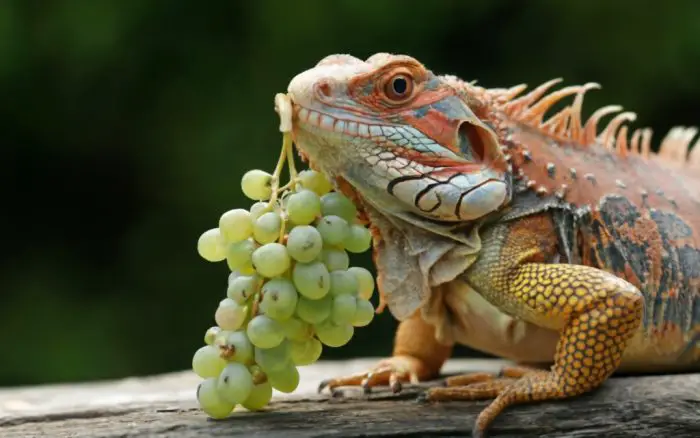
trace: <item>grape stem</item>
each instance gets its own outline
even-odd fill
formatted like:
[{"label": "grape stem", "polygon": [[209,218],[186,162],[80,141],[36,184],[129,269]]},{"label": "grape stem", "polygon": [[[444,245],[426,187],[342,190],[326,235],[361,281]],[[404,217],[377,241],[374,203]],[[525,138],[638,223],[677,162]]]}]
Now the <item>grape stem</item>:
[{"label": "grape stem", "polygon": [[[293,152],[293,142],[290,132],[284,132],[281,153],[271,179],[271,196],[264,211],[268,212],[272,210],[279,197],[280,193],[291,188],[296,188],[298,181],[298,175],[294,161]],[[280,186],[280,179],[284,166],[287,161],[290,178],[287,184]],[[286,231],[287,218],[283,217],[282,225],[280,231],[279,242],[283,241]]]},{"label": "grape stem", "polygon": [[[298,183],[298,173],[295,165],[293,153],[293,143],[290,132],[283,134],[283,141],[280,156],[272,176],[271,183],[271,196],[268,202],[267,209],[266,211],[270,211],[273,207],[279,196],[279,193],[291,188],[295,188]],[[287,162],[289,171],[290,179],[288,183],[280,187],[280,178],[285,162]]]},{"label": "grape stem", "polygon": [[298,181],[296,168],[294,160],[293,149],[293,142],[290,133],[283,133],[283,149],[285,149],[289,171],[290,177],[290,184],[295,188]]},{"label": "grape stem", "polygon": [[264,211],[267,212],[271,211],[277,201],[280,188],[279,181],[280,183],[280,176],[282,172],[287,156],[288,156],[287,151],[287,135],[284,135],[282,149],[276,166],[272,176],[271,183],[271,196],[266,207]]},{"label": "grape stem", "polygon": [[288,181],[290,182],[279,188],[279,191],[282,192],[289,189],[298,182],[297,180]]},{"label": "grape stem", "polygon": [[263,295],[262,291],[259,291],[253,296],[251,312],[252,315],[258,315],[259,311],[259,303],[261,300]]}]

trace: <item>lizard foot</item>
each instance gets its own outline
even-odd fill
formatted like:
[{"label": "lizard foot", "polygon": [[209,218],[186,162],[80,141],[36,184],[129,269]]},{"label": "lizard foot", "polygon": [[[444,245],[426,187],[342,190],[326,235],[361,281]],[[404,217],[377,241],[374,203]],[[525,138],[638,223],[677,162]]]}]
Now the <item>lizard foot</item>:
[{"label": "lizard foot", "polygon": [[497,397],[502,392],[526,374],[535,373],[541,373],[545,372],[544,370],[522,366],[508,366],[501,369],[499,373],[474,372],[450,377],[445,380],[445,387],[430,388],[419,397],[420,402],[443,401],[470,400],[472,401],[492,399]]},{"label": "lizard foot", "polygon": [[[501,369],[500,373],[470,373],[447,378],[445,387],[437,387],[429,389],[418,397],[418,401],[423,403],[443,401],[474,401],[495,399],[510,392],[526,380],[537,381],[545,378],[550,373],[545,370],[521,366],[509,366]],[[472,437],[483,438],[485,431],[485,426],[491,419],[487,421],[480,415],[472,433]]]},{"label": "lizard foot", "polygon": [[389,386],[393,393],[397,393],[401,391],[402,387],[402,383],[407,383],[415,384],[423,380],[430,378],[431,374],[427,366],[419,359],[409,356],[395,356],[380,361],[375,367],[370,370],[343,377],[334,378],[323,380],[319,386],[318,391],[320,392],[327,388],[334,394],[335,388],[346,386],[361,386],[366,393],[370,392],[372,387],[381,386]]}]

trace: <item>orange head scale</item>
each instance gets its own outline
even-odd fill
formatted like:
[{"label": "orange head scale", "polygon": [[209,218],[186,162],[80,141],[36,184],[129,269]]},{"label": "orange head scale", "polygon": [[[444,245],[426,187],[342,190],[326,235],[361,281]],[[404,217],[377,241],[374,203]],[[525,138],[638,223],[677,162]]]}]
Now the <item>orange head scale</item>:
[{"label": "orange head scale", "polygon": [[315,67],[296,76],[289,84],[288,92],[293,104],[293,138],[301,152],[316,166],[331,176],[344,178],[364,200],[386,214],[402,217],[411,221],[424,220],[454,223],[476,220],[496,211],[509,202],[512,194],[511,176],[495,133],[479,116],[480,102],[460,91],[448,77],[435,75],[412,57],[377,54],[364,61],[348,55],[332,55],[319,62]]}]

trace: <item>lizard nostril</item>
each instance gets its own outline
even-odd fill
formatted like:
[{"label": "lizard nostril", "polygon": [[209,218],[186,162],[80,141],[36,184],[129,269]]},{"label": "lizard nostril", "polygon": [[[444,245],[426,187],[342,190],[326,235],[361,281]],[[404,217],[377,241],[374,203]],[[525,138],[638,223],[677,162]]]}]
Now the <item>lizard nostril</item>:
[{"label": "lizard nostril", "polygon": [[328,97],[330,97],[331,93],[331,89],[330,85],[326,82],[321,82],[317,85],[317,89],[323,96]]}]

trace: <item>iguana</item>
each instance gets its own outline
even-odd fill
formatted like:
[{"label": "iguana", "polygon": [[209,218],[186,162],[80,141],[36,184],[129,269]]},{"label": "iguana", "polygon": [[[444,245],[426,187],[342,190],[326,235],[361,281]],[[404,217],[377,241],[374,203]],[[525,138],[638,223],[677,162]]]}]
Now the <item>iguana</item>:
[{"label": "iguana", "polygon": [[[380,53],[364,61],[348,55],[331,55],[291,80],[287,94],[293,105],[293,138],[303,157],[330,176],[360,207],[372,230],[374,259],[382,302],[399,321],[393,356],[366,373],[328,380],[326,386],[389,384],[398,391],[401,382],[435,378],[456,342],[522,364],[549,364],[552,368],[513,366],[496,376],[479,373],[449,378],[446,387],[430,388],[423,397],[428,401],[495,399],[476,419],[473,436],[483,436],[488,425],[505,408],[516,403],[567,398],[593,390],[617,370],[665,372],[700,368],[700,195],[700,147],[689,148],[697,129],[680,127],[670,130],[657,153],[651,151],[651,130],[638,128],[629,136],[627,124],[636,117],[617,106],[603,106],[584,121],[581,114],[584,94],[600,86],[594,83],[551,90],[560,80],[551,80],[527,92],[525,85],[503,88],[485,88],[450,75],[436,75],[413,57]],[[554,104],[569,96],[572,103],[550,116]],[[602,117],[618,113],[600,130]]]}]

